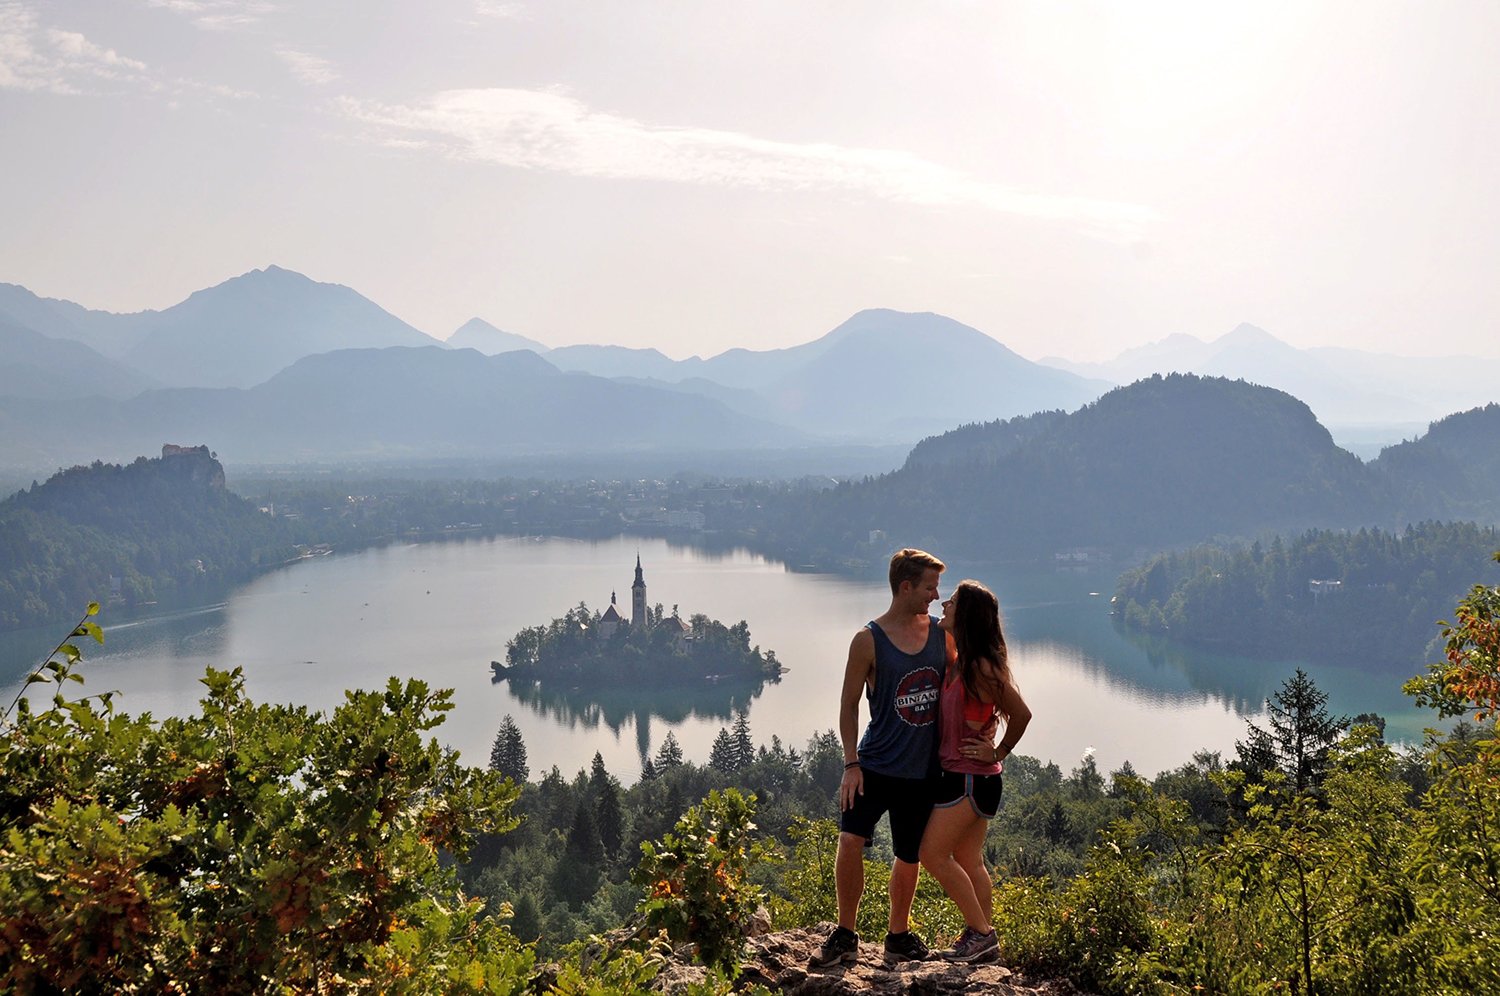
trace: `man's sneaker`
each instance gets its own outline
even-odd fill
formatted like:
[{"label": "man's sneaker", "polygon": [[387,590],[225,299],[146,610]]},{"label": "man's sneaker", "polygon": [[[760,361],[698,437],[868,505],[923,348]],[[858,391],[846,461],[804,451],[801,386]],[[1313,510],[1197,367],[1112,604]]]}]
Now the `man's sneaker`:
[{"label": "man's sneaker", "polygon": [[987,933],[980,933],[966,926],[954,948],[942,954],[945,960],[972,964],[990,962],[998,959],[999,954],[997,934],[993,929]]},{"label": "man's sneaker", "polygon": [[810,968],[827,968],[843,963],[852,963],[857,960],[859,940],[855,932],[839,925],[830,935],[810,961]]},{"label": "man's sneaker", "polygon": [[885,961],[889,963],[905,961],[924,961],[930,957],[931,952],[919,937],[909,930],[901,933],[887,933],[884,943]]}]

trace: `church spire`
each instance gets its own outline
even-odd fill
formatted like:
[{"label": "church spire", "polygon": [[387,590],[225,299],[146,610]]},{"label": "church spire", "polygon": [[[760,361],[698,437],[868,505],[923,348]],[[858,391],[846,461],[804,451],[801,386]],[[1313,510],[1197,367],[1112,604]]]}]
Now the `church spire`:
[{"label": "church spire", "polygon": [[647,592],[639,553],[638,551],[634,582],[632,586],[632,612],[631,625],[639,631],[645,628],[647,620]]}]

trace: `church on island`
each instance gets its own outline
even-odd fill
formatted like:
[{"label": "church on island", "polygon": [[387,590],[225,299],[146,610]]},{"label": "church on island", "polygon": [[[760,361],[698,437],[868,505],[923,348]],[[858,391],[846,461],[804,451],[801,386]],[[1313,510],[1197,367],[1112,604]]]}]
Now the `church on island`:
[{"label": "church on island", "polygon": [[[638,552],[634,579],[631,589],[631,615],[628,622],[618,609],[616,592],[612,592],[608,608],[601,614],[598,625],[601,637],[609,639],[621,625],[643,631],[652,628],[651,617],[647,605],[647,590],[640,557]],[[691,626],[676,615],[661,619],[657,625],[674,628],[677,639],[684,640],[691,635]]]}]

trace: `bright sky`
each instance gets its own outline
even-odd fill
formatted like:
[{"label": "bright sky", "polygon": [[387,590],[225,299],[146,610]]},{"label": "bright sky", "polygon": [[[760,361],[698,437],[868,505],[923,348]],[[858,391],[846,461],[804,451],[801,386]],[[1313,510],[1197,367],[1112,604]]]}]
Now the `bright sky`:
[{"label": "bright sky", "polygon": [[0,0],[0,280],[114,312],[167,307],[195,290],[272,262],[355,290],[440,338],[472,316],[554,345],[591,341],[656,347],[675,357],[804,343],[867,306],[937,311],[980,328],[1024,355],[1098,359],[1178,331],[1213,339],[1246,320],[1293,344],[1499,356],[1500,170],[1500,3],[1014,2],[972,0],[633,0],[629,2],[388,0]]}]

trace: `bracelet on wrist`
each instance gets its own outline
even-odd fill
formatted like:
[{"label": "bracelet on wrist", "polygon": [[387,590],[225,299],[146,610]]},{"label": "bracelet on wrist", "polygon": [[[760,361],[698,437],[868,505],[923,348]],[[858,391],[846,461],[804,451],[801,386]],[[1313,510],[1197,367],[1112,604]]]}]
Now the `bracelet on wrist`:
[{"label": "bracelet on wrist", "polygon": [[845,771],[849,770],[852,768],[860,766],[861,762],[857,760],[845,763],[844,768]]}]

